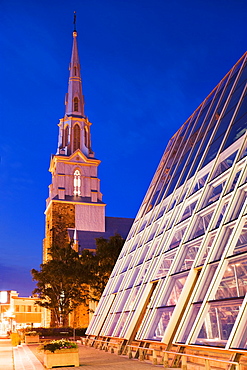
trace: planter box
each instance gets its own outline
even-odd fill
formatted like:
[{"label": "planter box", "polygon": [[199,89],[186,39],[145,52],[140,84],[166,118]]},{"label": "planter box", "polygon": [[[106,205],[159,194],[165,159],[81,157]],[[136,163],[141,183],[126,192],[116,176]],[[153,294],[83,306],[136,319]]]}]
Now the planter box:
[{"label": "planter box", "polygon": [[25,342],[26,344],[31,343],[38,343],[39,341],[39,335],[25,335]]},{"label": "planter box", "polygon": [[56,350],[54,353],[50,351],[44,351],[44,364],[46,368],[51,368],[57,366],[57,367],[66,366],[79,366],[79,355],[78,348],[72,348],[70,349],[66,349]]}]

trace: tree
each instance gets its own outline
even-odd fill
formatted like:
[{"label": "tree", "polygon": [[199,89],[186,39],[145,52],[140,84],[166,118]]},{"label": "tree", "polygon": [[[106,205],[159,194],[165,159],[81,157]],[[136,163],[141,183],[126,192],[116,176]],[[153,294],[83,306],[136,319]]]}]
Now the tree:
[{"label": "tree", "polygon": [[98,301],[101,296],[108,281],[111,273],[113,269],[123,246],[125,240],[118,234],[116,234],[108,239],[102,238],[96,238],[96,252],[94,253],[84,250],[82,254],[81,259],[88,276],[90,280],[90,285],[91,299]]},{"label": "tree", "polygon": [[33,269],[31,271],[33,279],[37,281],[33,294],[38,296],[37,304],[52,311],[52,317],[56,319],[51,323],[56,326],[67,326],[68,322],[68,315],[78,306],[83,303],[87,304],[89,299],[98,301],[101,296],[124,243],[124,239],[120,235],[116,234],[108,239],[100,238],[96,239],[96,253],[85,249],[80,256],[72,247],[72,243],[66,241],[67,232],[62,226],[61,229],[56,229],[53,241],[53,245],[49,248],[48,253],[49,258],[48,261],[40,265],[40,271]]},{"label": "tree", "polygon": [[31,271],[33,279],[37,281],[37,286],[32,293],[37,295],[39,299],[37,303],[41,306],[51,310],[55,326],[67,326],[68,322],[68,314],[74,310],[79,305],[86,302],[88,298],[88,287],[85,283],[86,279],[84,271],[78,253],[73,250],[70,243],[65,243],[61,246],[53,245],[49,250],[49,255],[50,259],[47,262],[40,265],[40,271],[33,269]]}]

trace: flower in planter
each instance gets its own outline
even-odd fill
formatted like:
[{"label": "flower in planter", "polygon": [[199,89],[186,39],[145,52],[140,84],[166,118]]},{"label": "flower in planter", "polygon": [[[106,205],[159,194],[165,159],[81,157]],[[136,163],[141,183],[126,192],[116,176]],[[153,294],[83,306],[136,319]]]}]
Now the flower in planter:
[{"label": "flower in planter", "polygon": [[44,343],[40,348],[40,349],[45,351],[47,350],[54,353],[57,350],[63,349],[78,348],[77,344],[68,340],[64,339],[60,339],[62,340],[53,340],[47,343]]},{"label": "flower in planter", "polygon": [[30,332],[25,332],[25,336],[35,336],[40,334],[35,331],[28,331]]}]

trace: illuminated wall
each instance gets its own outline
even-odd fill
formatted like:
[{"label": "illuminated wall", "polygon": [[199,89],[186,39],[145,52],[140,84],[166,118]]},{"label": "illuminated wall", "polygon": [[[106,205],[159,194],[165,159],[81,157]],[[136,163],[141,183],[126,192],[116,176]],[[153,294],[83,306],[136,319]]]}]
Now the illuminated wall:
[{"label": "illuminated wall", "polygon": [[247,190],[247,168],[246,164],[247,144],[246,132],[247,124],[246,54],[241,58],[170,140],[165,151],[114,269],[87,332],[89,335],[153,341],[157,342],[204,345],[218,347],[247,349],[247,332],[246,328],[247,308],[247,220],[246,194]]}]

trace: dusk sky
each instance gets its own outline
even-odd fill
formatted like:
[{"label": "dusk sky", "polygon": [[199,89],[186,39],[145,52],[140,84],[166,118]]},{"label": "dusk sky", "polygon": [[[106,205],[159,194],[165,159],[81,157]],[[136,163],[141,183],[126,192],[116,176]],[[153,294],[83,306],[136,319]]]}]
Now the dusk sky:
[{"label": "dusk sky", "polygon": [[68,69],[72,47],[73,11],[77,12],[78,43],[85,100],[85,112],[92,124],[92,147],[96,158],[101,160],[99,175],[107,216],[126,217],[135,217],[150,182],[169,139],[231,68],[247,49],[247,0],[172,0],[105,0],[57,1],[0,0],[1,21],[0,25],[1,109],[0,175],[0,290],[17,290],[21,296],[29,296],[36,285],[31,280],[30,269],[39,267],[42,257],[42,241],[44,237],[44,209],[51,177],[48,171],[51,154],[56,154],[59,121],[64,115],[64,100],[68,82]]}]

